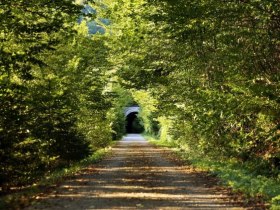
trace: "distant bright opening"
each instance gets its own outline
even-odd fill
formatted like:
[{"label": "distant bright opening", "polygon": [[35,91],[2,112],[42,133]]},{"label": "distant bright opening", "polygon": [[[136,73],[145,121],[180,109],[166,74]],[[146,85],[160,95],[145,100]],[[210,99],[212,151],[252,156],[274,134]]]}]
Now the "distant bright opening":
[{"label": "distant bright opening", "polygon": [[140,121],[137,115],[139,113],[137,112],[132,112],[126,116],[126,133],[141,133],[145,130],[144,129],[143,125],[141,125]]}]

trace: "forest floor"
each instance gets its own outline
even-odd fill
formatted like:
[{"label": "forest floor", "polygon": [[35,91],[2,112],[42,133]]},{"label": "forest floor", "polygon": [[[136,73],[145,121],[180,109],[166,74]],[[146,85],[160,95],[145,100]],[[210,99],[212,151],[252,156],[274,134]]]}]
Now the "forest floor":
[{"label": "forest floor", "polygon": [[61,183],[51,192],[38,195],[34,204],[26,208],[26,210],[42,209],[71,209],[75,210],[82,209],[262,209],[264,208],[248,204],[238,195],[233,193],[228,189],[219,186],[217,178],[214,177],[205,172],[196,170],[192,167],[180,162],[173,153],[166,149],[159,148],[151,145],[140,135],[130,134],[117,143],[112,150],[112,153],[99,163],[90,166],[82,170],[71,179]]}]

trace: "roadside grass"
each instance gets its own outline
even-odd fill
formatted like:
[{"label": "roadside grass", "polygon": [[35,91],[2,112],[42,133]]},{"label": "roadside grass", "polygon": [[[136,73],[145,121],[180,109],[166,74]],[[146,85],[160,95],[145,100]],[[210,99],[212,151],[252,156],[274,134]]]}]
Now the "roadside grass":
[{"label": "roadside grass", "polygon": [[145,137],[148,141],[157,146],[170,148],[174,152],[184,161],[186,161],[186,163],[190,163],[197,168],[203,170],[207,171],[216,176],[221,180],[221,184],[228,186],[235,192],[241,192],[247,197],[248,201],[253,197],[262,197],[269,205],[271,210],[280,210],[280,175],[275,178],[263,176],[256,173],[252,173],[252,169],[247,165],[230,159],[221,161],[216,160],[212,160],[208,158],[195,155],[188,153],[190,152],[179,147],[176,143],[172,142],[157,140],[156,138],[146,135]]},{"label": "roadside grass", "polygon": [[117,142],[113,141],[108,147],[100,149],[96,151],[90,156],[78,162],[74,163],[68,167],[59,169],[56,170],[42,178],[39,182],[35,183],[31,186],[17,192],[5,195],[0,198],[0,209],[21,209],[26,206],[30,204],[35,201],[38,194],[46,192],[55,187],[61,182],[72,177],[76,174],[82,169],[90,165],[91,164],[96,163],[102,160],[105,156],[107,154],[111,151],[111,147]]}]

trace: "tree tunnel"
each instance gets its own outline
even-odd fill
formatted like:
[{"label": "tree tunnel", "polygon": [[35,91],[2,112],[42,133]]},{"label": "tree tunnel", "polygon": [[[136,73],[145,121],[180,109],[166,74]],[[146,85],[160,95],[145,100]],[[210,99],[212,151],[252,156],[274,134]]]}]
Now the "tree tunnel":
[{"label": "tree tunnel", "polygon": [[133,112],[129,113],[126,117],[126,133],[142,133],[144,130],[144,128],[140,121],[140,119],[139,119],[137,114],[139,113],[137,112]]}]

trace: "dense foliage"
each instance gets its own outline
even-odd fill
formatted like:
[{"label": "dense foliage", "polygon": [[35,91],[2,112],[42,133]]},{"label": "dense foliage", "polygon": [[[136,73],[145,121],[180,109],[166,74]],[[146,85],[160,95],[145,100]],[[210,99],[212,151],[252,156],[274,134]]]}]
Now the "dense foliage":
[{"label": "dense foliage", "polygon": [[111,138],[111,132],[109,120],[107,120],[107,114],[110,108],[110,99],[109,90],[106,89],[108,77],[105,71],[108,64],[106,58],[107,49],[99,35],[93,36],[88,36],[88,28],[84,20],[79,26],[76,22],[81,15],[88,19],[95,19],[96,14],[81,14],[83,7],[68,0],[58,1],[18,1],[10,0],[0,2],[1,25],[0,40],[1,38],[0,53],[0,171],[0,181],[4,191],[11,187],[34,182],[37,178],[59,166],[67,165],[76,160],[82,159],[98,148],[107,145]]},{"label": "dense foliage", "polygon": [[153,0],[141,0],[137,1],[127,0],[125,1],[107,2],[110,9],[108,13],[113,21],[112,28],[116,36],[111,40],[112,51],[111,56],[118,69],[119,80],[123,87],[146,90],[156,99],[157,110],[153,110],[161,127],[160,131],[163,138],[175,141],[195,154],[222,160],[232,158],[242,163],[251,163],[254,172],[271,176],[278,176],[280,167],[280,135],[279,126],[280,106],[280,85],[279,59],[280,53],[280,6],[279,1],[259,1],[255,0],[243,1],[165,0],[161,1]]},{"label": "dense foliage", "polygon": [[[194,0],[140,0],[96,1],[93,5],[95,9],[84,8],[86,17],[81,18],[82,5],[73,4],[71,0],[53,1],[43,1],[5,0],[0,3],[1,30],[0,65],[0,112],[0,181],[9,185],[31,182],[36,173],[44,173],[57,165],[69,163],[87,156],[91,151],[106,145],[111,138],[118,139],[124,134],[125,122],[122,108],[137,103],[141,108],[139,117],[146,131],[165,140],[175,142],[191,154],[221,161],[231,159],[252,168],[252,172],[270,177],[279,177],[280,163],[280,61],[280,4],[278,0],[246,0],[242,1]],[[93,25],[99,29],[88,28]],[[93,31],[98,34],[91,35]]]}]

